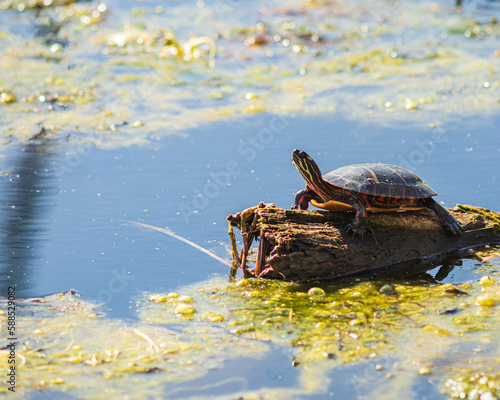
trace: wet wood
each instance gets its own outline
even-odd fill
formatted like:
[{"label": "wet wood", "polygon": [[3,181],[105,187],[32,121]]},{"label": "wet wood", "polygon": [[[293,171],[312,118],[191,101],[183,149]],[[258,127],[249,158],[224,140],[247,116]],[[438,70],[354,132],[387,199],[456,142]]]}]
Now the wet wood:
[{"label": "wet wood", "polygon": [[254,238],[258,237],[260,241],[256,259],[255,276],[274,277],[295,281],[308,281],[329,280],[353,274],[384,275],[409,275],[428,270],[443,264],[452,264],[457,258],[464,257],[472,249],[488,245],[500,243],[500,214],[479,207],[459,206],[448,210],[464,227],[465,232],[455,237],[445,230],[433,212],[429,210],[388,213],[372,213],[367,217],[371,229],[362,237],[354,237],[344,229],[353,217],[352,213],[339,213],[319,211],[288,210],[277,208],[272,204],[261,204],[228,217],[229,224],[239,228],[243,235],[243,250],[233,262],[244,267],[247,277],[250,272],[246,264],[249,249]]}]

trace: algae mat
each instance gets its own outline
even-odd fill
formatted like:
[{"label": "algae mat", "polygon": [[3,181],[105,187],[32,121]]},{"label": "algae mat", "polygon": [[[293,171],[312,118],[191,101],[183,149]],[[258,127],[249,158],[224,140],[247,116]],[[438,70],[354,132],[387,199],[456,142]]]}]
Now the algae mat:
[{"label": "algae mat", "polygon": [[[403,121],[448,132],[473,115],[475,124],[498,109],[499,41],[498,9],[467,6],[461,10],[431,2],[259,1],[250,4],[233,1],[167,2],[161,5],[148,2],[0,1],[0,134],[3,146],[30,138],[41,130],[57,132],[70,141],[106,147],[148,143],[170,134],[185,135],[186,129],[223,119],[234,120],[248,114],[317,115],[340,113],[350,120],[391,125]],[[49,393],[87,398],[167,398],[171,385],[190,382],[223,367],[230,360],[273,357],[278,347],[301,377],[289,388],[261,388],[233,393],[226,398],[300,398],[330,395],[333,377],[339,368],[353,366],[352,384],[358,396],[421,398],[416,388],[452,398],[499,399],[499,288],[498,263],[478,268],[473,280],[453,287],[432,282],[354,282],[316,288],[285,283],[244,281],[234,284],[210,280],[169,293],[144,294],[136,299],[137,321],[110,319],[98,306],[72,293],[18,301],[16,358],[18,394],[37,397]],[[2,344],[2,366],[9,359],[8,341]],[[9,315],[2,314],[2,331],[7,338]]]},{"label": "algae mat", "polygon": [[3,0],[0,4],[0,134],[7,144],[15,138],[29,138],[41,128],[63,131],[72,139],[90,141],[99,146],[122,146],[146,142],[216,120],[238,118],[244,115],[265,112],[284,115],[315,115],[338,112],[350,119],[388,125],[400,121],[411,121],[419,125],[452,128],[471,115],[492,113],[498,108],[500,63],[498,9],[492,1],[491,8],[469,7],[459,9],[432,2],[392,1],[361,2],[333,1],[284,1],[240,3],[236,1],[192,2],[170,2],[159,5],[142,2],[23,1]]},{"label": "algae mat", "polygon": [[[266,357],[275,345],[289,354],[289,361],[299,372],[299,379],[293,387],[271,389],[259,388],[231,394],[226,398],[295,398],[328,392],[333,369],[345,366],[357,366],[358,373],[352,376],[352,382],[359,393],[378,399],[387,390],[394,397],[405,392],[405,398],[418,398],[413,394],[413,384],[429,382],[436,386],[434,390],[448,394],[450,398],[495,399],[500,397],[500,335],[500,276],[497,263],[476,268],[476,279],[457,285],[429,283],[422,280],[409,282],[375,282],[361,281],[318,287],[264,280],[241,280],[232,284],[219,280],[211,280],[184,288],[178,293],[143,294],[136,299],[137,323],[111,319],[99,312],[99,306],[87,302],[73,292],[18,302],[17,329],[19,339],[17,356],[18,392],[53,390],[62,391],[84,398],[164,398],[171,382],[188,382],[223,366],[229,359]],[[2,330],[6,332],[8,318],[3,311]],[[1,356],[6,361],[10,351],[2,349]]]}]

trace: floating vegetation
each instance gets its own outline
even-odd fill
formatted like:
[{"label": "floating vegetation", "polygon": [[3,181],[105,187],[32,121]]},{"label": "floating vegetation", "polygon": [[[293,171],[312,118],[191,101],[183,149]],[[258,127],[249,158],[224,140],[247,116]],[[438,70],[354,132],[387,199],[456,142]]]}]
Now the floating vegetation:
[{"label": "floating vegetation", "polygon": [[495,18],[491,18],[491,20],[487,22],[480,23],[476,21],[466,21],[468,20],[455,21],[456,23],[447,30],[448,33],[453,34],[459,34],[463,35],[467,38],[482,39],[486,38],[488,36],[498,33],[498,22]]},{"label": "floating vegetation", "polygon": [[[179,43],[173,31],[162,29],[152,33],[144,30],[135,29],[128,25],[123,32],[111,34],[107,39],[108,48],[106,52],[111,54],[132,55],[142,53],[148,53],[155,54],[159,58],[177,57],[185,61],[189,61],[200,58],[207,57],[212,63],[216,54],[216,45],[212,38],[204,36],[192,38],[182,44]],[[206,44],[207,50],[202,49]]]},{"label": "floating vegetation", "polygon": [[[243,11],[226,2],[200,2],[194,13],[191,6],[180,2],[165,7],[142,4],[140,9],[126,9],[114,2],[26,1],[1,1],[4,12],[0,17],[1,31],[0,84],[15,90],[17,102],[7,92],[1,102],[10,106],[8,115],[4,115],[0,136],[23,138],[41,125],[49,128],[79,132],[97,145],[126,145],[181,131],[212,121],[262,113],[313,115],[339,112],[361,121],[366,117],[391,126],[396,121],[410,121],[428,126],[430,119],[437,128],[445,126],[451,115],[487,114],[497,109],[500,66],[498,51],[491,41],[500,35],[500,26],[494,16],[474,15],[426,2],[409,3],[402,7],[397,3],[311,1],[291,6],[285,2],[259,3]],[[65,108],[65,118],[36,114],[19,99],[39,93],[70,93],[93,92],[92,102]],[[384,10],[384,18],[378,18],[372,12],[379,7]],[[247,25],[253,12],[257,23]],[[490,40],[470,40],[471,36]]]},{"label": "floating vegetation", "polygon": [[5,0],[0,3],[0,9],[14,9],[18,11],[22,11],[30,9],[39,8],[60,6],[65,5],[69,5],[78,1],[76,0]]},{"label": "floating vegetation", "polygon": [[446,380],[445,385],[445,392],[449,394],[452,399],[466,399],[470,400],[479,399],[494,400],[500,398],[500,374],[496,373],[480,372],[468,369],[468,373],[458,374]]},{"label": "floating vegetation", "polygon": [[[221,283],[213,287],[200,288],[195,294],[193,306],[200,315],[207,312],[222,316],[233,328],[234,332],[250,338],[266,338],[283,343],[288,342],[297,348],[296,358],[302,362],[312,362],[323,359],[325,354],[335,353],[337,360],[342,363],[357,361],[374,353],[394,349],[393,335],[398,331],[423,329],[438,334],[445,332],[460,336],[465,325],[471,324],[471,331],[478,328],[474,323],[479,307],[490,307],[496,305],[483,299],[499,300],[500,296],[499,288],[497,284],[483,285],[486,281],[490,282],[494,279],[486,275],[477,283],[481,294],[487,289],[487,293],[474,297],[471,284],[454,286],[449,284],[433,286],[395,285],[381,285],[375,282],[362,282],[351,287],[337,288],[333,287],[319,288],[295,284],[262,280],[243,280],[234,286]],[[153,322],[171,323],[179,318],[177,308],[181,303],[178,297],[165,302],[154,301],[160,308],[148,307],[148,317]],[[444,314],[458,314],[450,325],[448,320],[445,327],[438,327],[440,318],[434,316],[442,314],[442,309],[447,310]],[[469,293],[466,300],[459,296]],[[483,326],[484,331],[490,329]]]},{"label": "floating vegetation", "polygon": [[13,103],[17,101],[16,97],[14,93],[7,90],[4,90],[0,89],[0,103],[6,103],[4,104]]},{"label": "floating vegetation", "polygon": [[[157,396],[162,393],[161,383],[191,380],[201,376],[211,369],[221,367],[225,359],[237,357],[254,357],[266,350],[267,345],[255,342],[244,341],[219,329],[209,321],[217,321],[217,316],[205,315],[206,326],[197,325],[197,331],[183,332],[170,330],[162,326],[149,325],[143,322],[135,324],[105,318],[94,305],[86,302],[77,295],[69,293],[19,302],[18,332],[22,333],[16,357],[17,367],[21,374],[23,391],[38,390],[77,390],[79,398],[103,398],[104,393],[113,393],[119,397],[131,396],[137,398],[147,396]],[[187,298],[178,297],[179,304],[185,306],[178,314],[185,316],[189,314]],[[0,360],[6,364],[10,351],[0,350]],[[6,324],[7,318],[2,310],[2,326]],[[0,392],[6,392],[7,388],[4,384]]]},{"label": "floating vegetation", "polygon": [[[48,390],[77,391],[86,398],[100,398],[105,387],[117,396],[138,394],[161,397],[164,383],[187,381],[203,376],[211,369],[220,367],[228,358],[257,357],[269,351],[268,342],[290,352],[290,362],[303,374],[298,387],[277,390],[276,394],[321,393],[325,390],[324,381],[330,369],[354,364],[384,372],[395,386],[400,378],[409,385],[421,375],[440,380],[442,389],[454,397],[473,398],[473,393],[490,391],[493,396],[498,396],[499,379],[500,339],[497,334],[500,317],[500,274],[494,267],[486,266],[477,271],[477,280],[458,285],[425,283],[421,281],[391,282],[355,281],[318,286],[268,280],[244,279],[233,283],[211,280],[168,293],[142,294],[137,303],[138,322],[126,322],[107,318],[98,307],[71,293],[19,302],[19,365],[25,390]],[[311,371],[315,371],[316,379],[310,380]],[[7,351],[1,351],[0,357],[8,357]],[[2,325],[8,321],[3,313]]]},{"label": "floating vegetation", "polygon": [[457,205],[456,207],[462,211],[481,215],[482,219],[483,218],[491,224],[492,228],[500,231],[500,217],[486,209],[467,205]]}]

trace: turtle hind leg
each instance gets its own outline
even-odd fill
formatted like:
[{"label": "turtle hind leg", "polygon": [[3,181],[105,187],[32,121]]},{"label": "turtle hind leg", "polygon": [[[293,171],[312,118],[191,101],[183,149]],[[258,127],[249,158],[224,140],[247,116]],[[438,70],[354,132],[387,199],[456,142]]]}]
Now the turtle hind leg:
[{"label": "turtle hind leg", "polygon": [[319,202],[320,203],[324,201],[313,191],[307,189],[303,189],[296,193],[294,203],[295,204],[291,207],[292,209],[307,210],[309,205],[309,202],[313,199]]},{"label": "turtle hind leg", "polygon": [[367,227],[366,216],[367,211],[366,210],[366,205],[358,199],[354,199],[356,200],[349,204],[354,208],[356,212],[353,222],[348,224],[346,227],[346,231],[351,232],[354,236],[358,235],[363,237]]},{"label": "turtle hind leg", "polygon": [[437,216],[448,231],[455,235],[457,235],[463,231],[463,228],[459,221],[458,221],[444,208],[440,205],[432,198],[425,199],[425,205],[436,213]]}]

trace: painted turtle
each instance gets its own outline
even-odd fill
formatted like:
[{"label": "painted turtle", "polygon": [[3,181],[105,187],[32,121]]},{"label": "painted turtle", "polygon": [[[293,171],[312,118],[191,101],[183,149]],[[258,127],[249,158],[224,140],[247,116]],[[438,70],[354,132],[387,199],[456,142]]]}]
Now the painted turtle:
[{"label": "painted turtle", "polygon": [[420,210],[426,207],[432,209],[441,221],[445,228],[453,234],[459,234],[462,230],[462,226],[450,213],[431,198],[437,194],[424,183],[419,177],[409,170],[397,166],[375,163],[361,164],[346,166],[335,170],[323,176],[315,161],[305,152],[300,150],[294,150],[292,154],[292,162],[307,183],[305,189],[296,193],[293,209],[307,210],[309,201],[316,207],[332,211],[356,211],[353,223],[348,225],[347,229],[362,235],[366,227],[365,219],[367,211],[379,211]]}]

